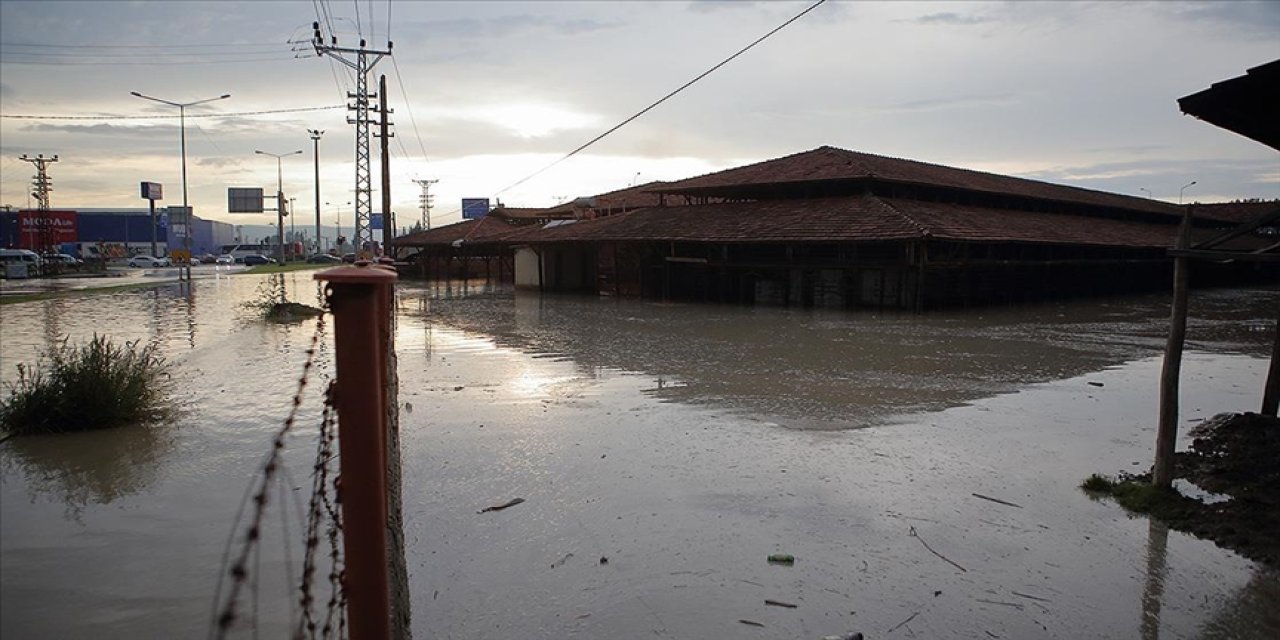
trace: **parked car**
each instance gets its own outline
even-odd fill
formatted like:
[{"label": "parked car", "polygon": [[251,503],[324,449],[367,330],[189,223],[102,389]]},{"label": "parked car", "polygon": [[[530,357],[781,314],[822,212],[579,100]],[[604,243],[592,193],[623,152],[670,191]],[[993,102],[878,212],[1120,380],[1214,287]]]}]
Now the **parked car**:
[{"label": "parked car", "polygon": [[198,262],[201,264],[215,264],[216,262],[217,256],[210,254],[205,254],[198,257]]},{"label": "parked car", "polygon": [[151,268],[168,267],[172,266],[170,259],[166,257],[156,257],[144,255],[139,255],[131,258],[128,262],[128,266],[133,267]]},{"label": "parked car", "polygon": [[337,256],[329,254],[314,254],[307,259],[307,262],[314,264],[341,264],[343,260]]},{"label": "parked car", "polygon": [[356,260],[356,253],[345,253],[342,257],[342,261],[348,263],[354,263]]},{"label": "parked car", "polygon": [[[21,273],[22,275],[16,277],[27,277],[39,274],[43,263],[38,253],[24,249],[0,249],[0,263],[4,264],[6,268],[5,273],[6,277],[15,277],[12,273]],[[11,265],[14,267],[12,272],[7,268]]]},{"label": "parked car", "polygon": [[220,265],[230,265],[235,264],[236,260],[234,256],[230,254],[224,254],[216,257],[215,260],[215,264]]},{"label": "parked car", "polygon": [[81,260],[69,254],[63,253],[45,253],[42,257],[45,264],[55,264],[73,268],[82,264]]},{"label": "parked car", "polygon": [[242,261],[245,265],[249,266],[271,264],[275,264],[277,260],[260,254],[250,254],[243,257]]}]

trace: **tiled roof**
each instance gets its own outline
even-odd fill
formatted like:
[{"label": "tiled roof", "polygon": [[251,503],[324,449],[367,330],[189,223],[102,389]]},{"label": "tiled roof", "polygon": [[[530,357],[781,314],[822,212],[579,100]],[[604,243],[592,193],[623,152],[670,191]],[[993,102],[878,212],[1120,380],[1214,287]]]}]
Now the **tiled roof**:
[{"label": "tiled roof", "polygon": [[648,208],[617,215],[545,228],[526,229],[503,238],[506,242],[529,243],[644,240],[649,241],[756,242],[804,242],[879,239],[906,239],[921,236],[921,231],[908,220],[873,197],[829,198],[800,201],[784,200]]},{"label": "tiled roof", "polygon": [[1194,207],[1194,213],[1197,217],[1208,218],[1233,222],[1237,224],[1251,222],[1259,216],[1280,209],[1280,200],[1262,202],[1244,202],[1218,203],[1187,205]]},{"label": "tiled roof", "polygon": [[[618,213],[634,209],[660,205],[660,195],[652,191],[670,183],[655,181],[644,184],[596,195],[588,198],[594,202],[593,208],[599,211],[607,213]],[[550,208],[546,211],[572,213],[576,205],[571,201]]]},{"label": "tiled roof", "polygon": [[[648,208],[598,219],[546,227],[528,227],[511,232],[499,240],[510,245],[591,242],[828,243],[866,242],[930,238],[966,242],[1002,242],[1160,248],[1172,247],[1178,226],[1068,215],[1050,214],[867,196],[799,200],[780,200]],[[1197,240],[1218,233],[1207,229],[1194,232]]]},{"label": "tiled roof", "polygon": [[509,207],[500,205],[489,212],[489,215],[505,218],[509,220],[531,220],[547,218],[556,216],[549,214],[550,208]]},{"label": "tiled roof", "polygon": [[930,185],[974,191],[1118,208],[1177,216],[1181,212],[1177,206],[1164,202],[1014,177],[851,151],[824,145],[816,149],[740,167],[669,183],[653,190],[668,193],[712,195],[726,195],[739,186],[865,179],[874,179],[891,182]]},{"label": "tiled roof", "polygon": [[468,220],[428,230],[405,235],[392,241],[393,246],[429,246],[450,245],[459,240],[469,243],[487,242],[500,237],[518,228],[498,217],[486,216],[478,219]]}]

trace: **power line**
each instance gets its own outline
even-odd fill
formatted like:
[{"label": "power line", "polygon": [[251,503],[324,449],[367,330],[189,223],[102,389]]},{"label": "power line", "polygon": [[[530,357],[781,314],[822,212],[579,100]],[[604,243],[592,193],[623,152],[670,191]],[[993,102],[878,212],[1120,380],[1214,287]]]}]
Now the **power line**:
[{"label": "power line", "polygon": [[827,0],[818,1],[730,56],[664,96],[653,103],[560,158],[531,174],[496,192],[495,197],[539,175],[582,151],[648,112],[695,83],[738,57],[789,25],[823,4]]},{"label": "power line", "polygon": [[122,45],[100,44],[59,44],[41,43],[3,42],[0,46],[11,47],[49,48],[64,49],[126,49],[149,48],[214,48],[237,47],[279,47],[281,43],[220,43],[198,44],[193,43],[173,44],[136,44]]},{"label": "power line", "polygon": [[[148,120],[174,118],[179,118],[181,115],[148,115],[144,116],[107,114],[94,116],[90,115],[63,116],[49,115],[28,115],[6,114],[0,113],[0,118],[32,120]],[[346,105],[330,105],[332,106],[309,107],[225,113],[185,114],[186,119],[199,118],[222,118],[244,116],[306,112],[339,109],[345,109]]]},{"label": "power line", "polygon": [[408,112],[417,142],[422,154],[423,162],[428,162],[427,152],[423,143],[422,137],[418,129],[411,105],[396,59],[392,57],[393,68],[404,99],[405,107]]},{"label": "power line", "polygon": [[9,60],[9,56],[19,54],[3,54],[0,58],[0,63],[7,64],[56,66],[142,66],[175,65],[236,64],[254,62],[290,61],[300,57],[310,57],[294,55],[287,57],[274,56],[266,57],[252,57],[224,60],[189,59],[185,60],[154,60],[120,61],[80,61],[64,60],[50,61],[28,60]]}]

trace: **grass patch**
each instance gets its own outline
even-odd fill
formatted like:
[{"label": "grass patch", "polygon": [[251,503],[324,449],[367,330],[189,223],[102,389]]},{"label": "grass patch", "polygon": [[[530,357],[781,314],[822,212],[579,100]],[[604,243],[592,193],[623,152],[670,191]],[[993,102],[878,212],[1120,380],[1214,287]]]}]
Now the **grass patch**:
[{"label": "grass patch", "polygon": [[1082,482],[1081,487],[1084,491],[1094,494],[1110,494],[1117,482],[1106,476],[1096,473],[1091,475]]},{"label": "grass patch", "polygon": [[293,322],[322,315],[324,310],[299,303],[288,301],[284,275],[278,274],[258,285],[255,300],[244,303],[244,307],[253,311],[264,320],[281,323]]},{"label": "grass patch", "polygon": [[305,262],[292,262],[284,264],[275,264],[257,265],[249,268],[242,272],[248,274],[267,274],[291,272],[295,271],[320,269],[329,267],[340,266],[329,264],[316,264]]},{"label": "grass patch", "polygon": [[114,285],[99,287],[89,287],[82,289],[66,289],[62,290],[0,296],[0,306],[4,305],[52,299],[76,297],[102,293],[110,293],[136,289],[150,288],[172,283],[166,282],[145,282]]},{"label": "grass patch", "polygon": [[66,341],[46,351],[35,366],[18,365],[18,381],[9,385],[9,394],[0,404],[0,428],[12,435],[82,431],[156,422],[172,416],[176,408],[170,400],[167,366],[154,345],[139,347],[137,342],[115,345],[105,337],[95,334],[89,343],[80,347],[69,346]]}]

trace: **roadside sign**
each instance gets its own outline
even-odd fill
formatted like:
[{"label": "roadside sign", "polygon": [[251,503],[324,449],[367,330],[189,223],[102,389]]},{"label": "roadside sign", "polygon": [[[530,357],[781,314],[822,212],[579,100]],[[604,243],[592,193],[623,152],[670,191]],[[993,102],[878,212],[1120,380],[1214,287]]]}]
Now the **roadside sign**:
[{"label": "roadside sign", "polygon": [[228,213],[264,213],[263,188],[233,188],[228,188]]}]

